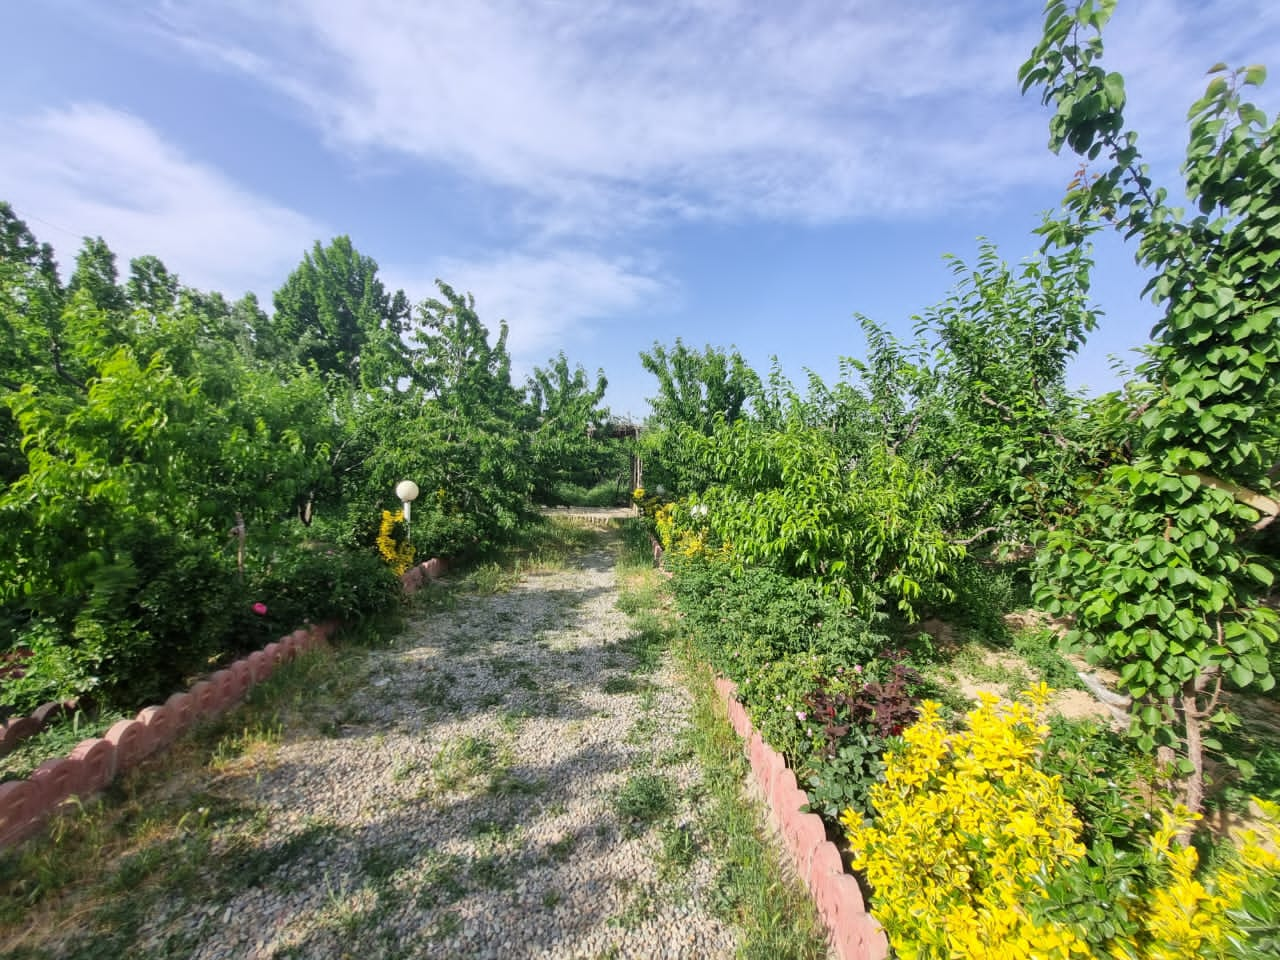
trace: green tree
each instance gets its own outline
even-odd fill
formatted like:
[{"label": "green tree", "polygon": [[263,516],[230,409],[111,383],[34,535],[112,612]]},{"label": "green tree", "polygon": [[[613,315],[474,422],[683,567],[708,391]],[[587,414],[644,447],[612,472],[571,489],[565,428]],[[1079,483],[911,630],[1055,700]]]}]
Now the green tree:
[{"label": "green tree", "polygon": [[123,313],[128,307],[125,293],[119,285],[119,277],[115,255],[101,237],[85,237],[80,251],[77,256],[75,268],[68,284],[68,294],[83,293],[90,304],[107,313]]},{"label": "green tree", "polygon": [[482,552],[511,535],[529,513],[530,474],[525,410],[520,393],[511,384],[506,323],[502,323],[493,343],[475,309],[474,296],[459,294],[443,281],[436,281],[440,297],[425,299],[418,307],[411,351],[411,388],[402,403],[391,397],[368,407],[371,434],[380,440],[365,464],[365,488],[372,505],[385,502],[396,481],[409,476],[425,493],[415,506],[414,539],[422,549],[455,556]]},{"label": "green tree", "polygon": [[389,295],[377,275],[377,262],[355,250],[348,236],[339,236],[323,247],[318,241],[274,296],[275,309],[269,336],[259,340],[277,349],[288,344],[292,356],[304,365],[314,365],[320,372],[366,390],[394,389],[407,371],[403,341],[410,306],[402,291]]},{"label": "green tree", "polygon": [[765,429],[744,420],[720,428],[708,439],[687,428],[682,437],[713,481],[697,499],[703,520],[698,520],[692,508],[682,508],[681,521],[694,528],[704,524],[739,562],[769,564],[793,576],[811,579],[852,607],[860,617],[870,619],[889,603],[910,619],[921,604],[949,599],[948,579],[965,549],[949,541],[943,525],[950,513],[949,491],[928,469],[896,455],[882,443],[851,462],[829,431],[809,426],[796,416],[781,429]]},{"label": "green tree", "polygon": [[530,417],[530,455],[534,481],[534,496],[542,503],[554,502],[556,487],[562,484],[590,487],[601,481],[610,470],[618,471],[620,446],[609,438],[609,411],[603,404],[607,383],[603,370],[598,370],[593,384],[582,365],[571,367],[564,352],[560,352],[546,368],[536,367],[526,386],[526,401]]},{"label": "green tree", "polygon": [[130,263],[130,277],[126,284],[126,296],[129,306],[134,310],[140,310],[154,315],[174,309],[178,296],[179,284],[177,276],[171,273],[157,257],[150,255],[134,258]]},{"label": "green tree", "polygon": [[708,345],[700,352],[686,346],[678,337],[672,349],[655,342],[651,351],[640,353],[641,363],[658,381],[658,394],[649,399],[652,410],[648,429],[642,438],[641,453],[645,460],[646,483],[652,486],[665,485],[675,490],[693,490],[705,485],[707,479],[689,458],[680,438],[682,432],[689,430],[710,437],[719,422],[731,424],[750,413],[749,405],[763,401],[764,391],[759,376],[736,350],[727,351]]},{"label": "green tree", "polygon": [[1025,89],[1038,86],[1055,113],[1050,122],[1050,148],[1066,146],[1102,167],[1081,172],[1066,197],[1067,215],[1043,228],[1048,246],[1080,243],[1101,221],[1138,240],[1137,259],[1153,276],[1146,289],[1163,309],[1136,391],[1141,404],[1124,413],[1141,425],[1132,445],[1089,479],[1077,519],[1052,532],[1041,555],[1041,596],[1051,611],[1074,616],[1072,635],[1094,659],[1113,662],[1134,705],[1134,730],[1144,745],[1178,751],[1186,806],[1198,811],[1203,799],[1205,731],[1216,715],[1222,683],[1268,690],[1274,683],[1267,652],[1278,636],[1276,611],[1262,601],[1275,576],[1275,561],[1256,551],[1259,534],[1275,519],[1280,455],[1277,434],[1280,411],[1280,183],[1280,126],[1242,96],[1266,77],[1262,66],[1233,71],[1217,65],[1205,95],[1190,108],[1190,140],[1183,169],[1194,214],[1170,205],[1166,189],[1155,187],[1137,150],[1137,134],[1124,129],[1125,90],[1121,75],[1103,70],[1101,31],[1115,6],[1111,0],[1069,8],[1059,1],[1047,5],[1043,38],[1019,73]]}]

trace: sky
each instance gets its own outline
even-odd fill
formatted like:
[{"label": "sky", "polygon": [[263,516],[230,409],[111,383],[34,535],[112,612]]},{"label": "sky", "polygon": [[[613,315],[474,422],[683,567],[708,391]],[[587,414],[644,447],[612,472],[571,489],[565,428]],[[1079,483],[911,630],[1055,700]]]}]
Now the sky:
[{"label": "sky", "polygon": [[[913,316],[945,298],[954,281],[942,255],[973,259],[982,235],[1014,263],[1036,252],[1041,214],[1056,207],[1079,161],[1047,150],[1048,108],[1020,92],[1015,74],[1041,34],[1039,0],[863,0],[859,2],[469,0],[465,3],[422,0],[45,0],[1,5],[0,192],[70,273],[82,236],[103,236],[120,260],[153,253],[190,286],[269,299],[314,242],[345,234],[416,302],[433,294],[436,278],[474,295],[479,316],[493,332],[505,319],[517,380],[561,351],[591,371],[604,368],[613,413],[643,418],[656,385],[638,357],[656,342],[735,347],[764,375],[774,357],[798,384],[810,369],[831,380],[842,357],[865,354],[858,313],[909,337]],[[1126,77],[1127,121],[1157,177],[1177,195],[1187,107],[1203,92],[1211,64],[1280,64],[1280,5],[1271,0],[1123,0],[1104,34],[1106,67]],[[1104,318],[1068,374],[1073,387],[1099,392],[1117,385],[1110,357],[1131,361],[1156,318],[1129,248],[1109,236],[1097,244],[1093,294]],[[1280,100],[1275,82],[1251,96],[1270,115]]]}]

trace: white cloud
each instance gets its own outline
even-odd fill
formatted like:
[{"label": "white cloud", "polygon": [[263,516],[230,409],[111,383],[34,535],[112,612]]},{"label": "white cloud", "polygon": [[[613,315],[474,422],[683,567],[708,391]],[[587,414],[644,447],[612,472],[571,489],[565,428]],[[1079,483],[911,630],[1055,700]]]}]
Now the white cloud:
[{"label": "white cloud", "polygon": [[510,330],[508,344],[518,371],[527,372],[576,339],[591,336],[592,323],[632,311],[653,298],[669,296],[667,283],[642,265],[576,250],[537,252],[521,250],[479,260],[445,259],[433,265],[432,272],[391,265],[382,271],[388,288],[403,287],[414,302],[436,294],[434,279],[439,277],[460,293],[475,292],[477,313],[492,335],[496,335],[500,321],[506,320]]},{"label": "white cloud", "polygon": [[[1014,73],[1040,34],[1039,4],[982,0],[902,0],[844,5],[815,0],[769,5],[747,0],[660,0],[582,5],[551,0],[477,0],[469,3],[387,0],[285,0],[272,4],[172,0],[158,25],[195,58],[253,76],[304,107],[332,146],[363,156],[384,150],[447,166],[464,176],[514,189],[524,198],[517,213],[541,236],[613,232],[668,219],[765,217],[811,222],[934,214],[995,199],[1012,187],[1064,179],[1065,167],[1045,157],[1046,116],[1033,97],[1019,98]],[[1107,34],[1111,65],[1130,76],[1138,118],[1154,126],[1153,146],[1175,150],[1194,82],[1214,58],[1280,56],[1280,7],[1263,0],[1152,0],[1123,6]]]},{"label": "white cloud", "polygon": [[[19,217],[28,217],[34,233],[57,247],[65,278],[70,273],[81,236],[101,234],[115,252],[123,276],[130,258],[149,253],[159,256],[186,284],[236,297],[248,289],[268,298],[313,242],[329,232],[314,220],[242,188],[215,169],[190,159],[143,121],[130,114],[97,104],[81,104],[28,116],[7,119],[4,124],[9,133],[4,151],[0,151],[0,180]],[[50,236],[46,227],[57,228],[58,236]]]},{"label": "white cloud", "polygon": [[1010,26],[982,16],[980,4],[889,3],[841,11],[824,2],[785,5],[668,3],[593,5],[517,2],[406,4],[384,0],[358,5],[339,0],[293,0],[285,5],[172,5],[167,26],[196,54],[224,69],[248,72],[305,107],[332,144],[353,151],[392,151],[447,165],[467,176],[519,189],[531,201],[530,220],[546,217],[552,232],[588,227],[595,231],[667,217],[773,216],[823,221],[866,215],[928,212],[972,201],[1032,175],[1028,159],[1042,155],[1039,113],[1011,96],[1014,67],[1033,36],[1025,20]]}]

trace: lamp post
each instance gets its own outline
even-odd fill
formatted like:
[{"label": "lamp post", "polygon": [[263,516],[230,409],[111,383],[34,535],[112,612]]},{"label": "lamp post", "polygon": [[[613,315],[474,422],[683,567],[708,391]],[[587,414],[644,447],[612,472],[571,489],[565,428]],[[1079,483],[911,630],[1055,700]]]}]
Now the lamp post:
[{"label": "lamp post", "polygon": [[406,541],[411,543],[411,514],[410,503],[417,498],[420,492],[417,484],[410,480],[403,480],[397,484],[395,490],[396,496],[402,501],[403,513],[406,524]]}]

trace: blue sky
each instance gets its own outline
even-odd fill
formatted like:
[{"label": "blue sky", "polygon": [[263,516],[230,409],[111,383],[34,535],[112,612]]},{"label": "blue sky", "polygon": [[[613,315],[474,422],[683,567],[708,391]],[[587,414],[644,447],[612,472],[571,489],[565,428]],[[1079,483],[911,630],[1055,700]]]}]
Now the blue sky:
[{"label": "blue sky", "polygon": [[[518,376],[563,349],[570,359],[607,372],[614,412],[642,415],[654,386],[637,359],[654,341],[737,346],[762,374],[774,354],[798,383],[807,368],[832,377],[841,356],[862,356],[858,311],[907,334],[911,316],[943,298],[952,284],[942,254],[974,255],[978,235],[991,237],[1010,261],[1032,254],[1040,212],[1056,206],[1076,164],[1046,150],[1047,115],[1036,96],[1020,97],[1015,72],[1040,34],[1039,0],[879,0],[782,4],[725,0],[593,4],[551,0],[450,3],[330,0],[173,0],[148,3],[49,0],[0,5],[5,56],[0,62],[0,192],[70,269],[81,235],[103,235],[121,259],[154,252],[188,284],[236,296],[252,289],[266,302],[312,243],[344,232],[415,300],[431,294],[436,276],[472,293],[489,328],[506,319]],[[1106,34],[1106,66],[1127,78],[1129,123],[1158,175],[1171,183],[1185,139],[1185,113],[1214,62],[1280,64],[1280,5],[1270,0],[1123,0]],[[1143,343],[1156,314],[1142,301],[1132,251],[1109,239],[1099,245],[1094,295],[1107,316],[1071,372],[1073,384],[1105,389],[1113,384],[1107,358]],[[1253,98],[1270,113],[1278,102],[1275,83]]]}]

